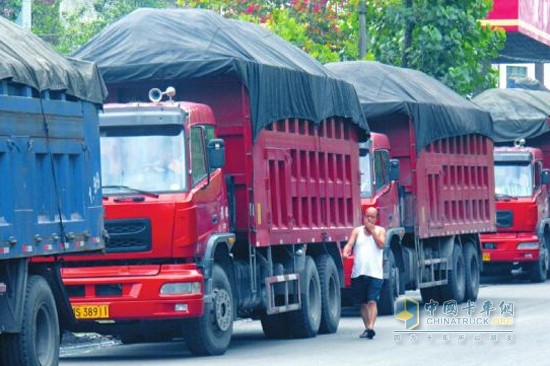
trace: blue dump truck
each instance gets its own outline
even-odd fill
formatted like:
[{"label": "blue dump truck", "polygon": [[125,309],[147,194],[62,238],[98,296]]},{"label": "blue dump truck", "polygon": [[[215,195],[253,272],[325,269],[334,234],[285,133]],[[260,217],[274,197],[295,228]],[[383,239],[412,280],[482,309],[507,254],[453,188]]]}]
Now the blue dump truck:
[{"label": "blue dump truck", "polygon": [[58,365],[60,329],[75,320],[61,280],[58,261],[43,261],[39,259],[61,254],[101,250],[104,246],[102,198],[100,177],[98,111],[106,94],[104,84],[93,64],[65,59],[57,54],[36,37],[0,17],[0,366]]}]

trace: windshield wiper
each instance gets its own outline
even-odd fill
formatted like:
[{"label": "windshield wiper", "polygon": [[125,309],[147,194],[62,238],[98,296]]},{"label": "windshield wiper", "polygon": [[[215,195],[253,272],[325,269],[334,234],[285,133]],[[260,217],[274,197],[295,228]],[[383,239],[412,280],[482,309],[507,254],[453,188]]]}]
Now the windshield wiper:
[{"label": "windshield wiper", "polygon": [[142,190],[123,185],[105,185],[107,186],[102,186],[102,189],[125,189],[129,191],[141,194],[147,196],[155,198],[159,198],[159,195],[155,193]]},{"label": "windshield wiper", "polygon": [[498,198],[510,200],[512,199],[515,200],[519,199],[517,197],[505,194],[495,194],[495,198]]}]

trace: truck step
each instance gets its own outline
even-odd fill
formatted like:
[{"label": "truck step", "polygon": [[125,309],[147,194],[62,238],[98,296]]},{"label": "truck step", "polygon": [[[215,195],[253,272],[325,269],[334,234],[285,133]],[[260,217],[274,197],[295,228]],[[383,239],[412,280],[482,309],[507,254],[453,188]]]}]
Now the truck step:
[{"label": "truck step", "polygon": [[[300,287],[299,274],[295,273],[294,274],[280,275],[273,276],[266,278],[266,285],[268,302],[266,312],[268,315],[286,312],[300,309],[301,307]],[[279,301],[278,305],[275,300],[276,293],[275,290],[276,285],[278,290],[277,294],[281,294],[281,288],[284,288],[284,302]],[[290,297],[291,293],[296,295],[294,297]],[[294,291],[290,291],[291,287]]]}]

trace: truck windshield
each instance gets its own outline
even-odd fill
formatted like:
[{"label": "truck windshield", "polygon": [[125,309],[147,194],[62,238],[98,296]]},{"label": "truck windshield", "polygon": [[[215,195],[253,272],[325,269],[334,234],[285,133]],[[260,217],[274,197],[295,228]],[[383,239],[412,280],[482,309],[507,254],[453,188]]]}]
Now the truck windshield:
[{"label": "truck windshield", "polygon": [[533,193],[533,178],[531,165],[527,164],[495,164],[495,195],[503,195],[515,197],[530,197]]},{"label": "truck windshield", "polygon": [[373,189],[373,184],[371,164],[371,160],[370,153],[366,152],[364,156],[359,157],[360,172],[361,180],[361,198],[368,198],[372,197]]},{"label": "truck windshield", "polygon": [[[109,193],[133,193],[122,187],[150,192],[160,192],[181,191],[186,189],[186,174],[184,141],[184,132],[181,126],[173,125],[169,126],[133,126],[102,127],[101,132],[101,158],[102,182],[103,186],[110,186]],[[120,191],[114,188],[121,186]]]}]

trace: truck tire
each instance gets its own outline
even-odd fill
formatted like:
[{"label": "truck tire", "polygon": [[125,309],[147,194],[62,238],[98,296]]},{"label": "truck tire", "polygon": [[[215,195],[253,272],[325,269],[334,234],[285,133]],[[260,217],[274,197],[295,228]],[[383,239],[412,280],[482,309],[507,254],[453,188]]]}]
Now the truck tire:
[{"label": "truck tire", "polygon": [[341,313],[341,292],[338,271],[333,259],[330,255],[322,255],[315,259],[319,275],[321,294],[321,320],[319,329],[319,333],[324,334],[329,334],[336,333],[339,324]]},{"label": "truck tire", "polygon": [[263,332],[266,338],[271,339],[280,339],[287,338],[289,334],[287,323],[286,312],[281,314],[277,314],[269,315],[266,314],[262,315],[260,319],[262,327]]},{"label": "truck tire", "polygon": [[458,303],[463,303],[465,296],[466,283],[464,258],[461,247],[458,245],[454,245],[452,256],[452,268],[454,269],[448,271],[448,284],[441,286],[441,301],[455,300]]},{"label": "truck tire", "polygon": [[301,309],[288,313],[288,323],[290,335],[297,338],[308,338],[315,337],[319,330],[321,319],[321,292],[319,276],[314,260],[309,256],[307,256],[304,270],[301,276],[301,288],[302,292],[301,303]]},{"label": "truck tire", "polygon": [[473,244],[470,243],[465,246],[464,252],[465,272],[465,301],[475,301],[478,296],[480,280],[480,259],[475,247]]},{"label": "truck tire", "polygon": [[204,313],[202,317],[186,322],[184,331],[186,344],[191,353],[195,355],[220,355],[224,354],[230,344],[233,328],[234,308],[232,291],[227,275],[221,266],[214,264],[212,270],[212,301],[204,304]]},{"label": "truck tire", "polygon": [[54,366],[59,364],[60,332],[57,311],[53,294],[47,282],[44,278],[35,275],[28,278],[23,312],[23,320],[21,332],[17,334],[3,334],[1,338],[1,363],[5,365],[32,366]]},{"label": "truck tire", "polygon": [[387,263],[390,269],[390,277],[384,280],[383,286],[381,290],[380,299],[378,303],[378,311],[380,315],[394,315],[394,304],[397,297],[397,285],[396,270],[395,259],[393,254],[390,249]]},{"label": "truck tire", "polygon": [[540,283],[546,281],[549,263],[549,255],[547,247],[545,241],[541,239],[541,247],[540,251],[539,260],[530,264],[530,276],[531,282],[536,283]]}]

